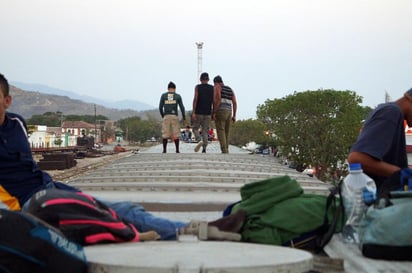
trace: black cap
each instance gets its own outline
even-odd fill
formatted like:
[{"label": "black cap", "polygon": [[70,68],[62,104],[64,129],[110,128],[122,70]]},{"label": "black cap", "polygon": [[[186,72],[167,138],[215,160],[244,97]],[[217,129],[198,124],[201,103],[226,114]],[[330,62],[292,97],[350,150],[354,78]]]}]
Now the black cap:
[{"label": "black cap", "polygon": [[168,90],[170,88],[176,89],[176,85],[172,82],[169,82],[168,86]]},{"label": "black cap", "polygon": [[209,76],[208,73],[204,72],[200,75],[200,80],[209,80]]},{"label": "black cap", "polygon": [[217,75],[214,79],[214,83],[223,83],[222,77],[218,75],[218,77]]}]

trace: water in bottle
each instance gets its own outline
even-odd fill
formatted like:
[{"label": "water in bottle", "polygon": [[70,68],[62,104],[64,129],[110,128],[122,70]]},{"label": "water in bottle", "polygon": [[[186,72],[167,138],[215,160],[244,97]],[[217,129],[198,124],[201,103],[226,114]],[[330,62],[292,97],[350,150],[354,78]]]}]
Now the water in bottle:
[{"label": "water in bottle", "polygon": [[374,202],[376,198],[376,184],[371,178],[364,173],[359,163],[355,163],[349,165],[349,174],[344,179],[342,187],[342,196],[347,220],[342,230],[343,240],[348,243],[359,243],[358,230],[359,225],[366,211],[368,206]]}]

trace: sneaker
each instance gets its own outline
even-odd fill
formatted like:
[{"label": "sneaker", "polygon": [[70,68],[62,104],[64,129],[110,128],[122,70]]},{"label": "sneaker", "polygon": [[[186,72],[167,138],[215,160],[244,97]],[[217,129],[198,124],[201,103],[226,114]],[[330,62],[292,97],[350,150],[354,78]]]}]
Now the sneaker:
[{"label": "sneaker", "polygon": [[194,149],[195,152],[197,152],[201,149],[200,148],[203,144],[202,140],[201,142],[200,140]]},{"label": "sneaker", "polygon": [[184,235],[182,234],[191,235],[196,235],[199,240],[217,240],[226,241],[224,240],[231,241],[241,241],[241,234],[232,232],[222,231],[217,227],[208,225],[208,222],[204,221],[191,221],[188,225],[178,230],[178,235]]}]

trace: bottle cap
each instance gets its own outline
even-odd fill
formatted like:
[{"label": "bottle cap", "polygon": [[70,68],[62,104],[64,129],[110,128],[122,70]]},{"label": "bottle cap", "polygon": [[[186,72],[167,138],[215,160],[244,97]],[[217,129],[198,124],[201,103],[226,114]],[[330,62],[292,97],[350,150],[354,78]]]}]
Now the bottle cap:
[{"label": "bottle cap", "polygon": [[361,170],[362,168],[360,163],[351,163],[349,166],[349,170],[352,171],[357,170]]}]

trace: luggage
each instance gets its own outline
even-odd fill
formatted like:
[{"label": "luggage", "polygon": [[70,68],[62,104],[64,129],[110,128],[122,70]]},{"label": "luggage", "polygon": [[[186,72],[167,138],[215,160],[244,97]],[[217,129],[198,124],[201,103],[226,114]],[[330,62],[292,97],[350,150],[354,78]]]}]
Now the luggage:
[{"label": "luggage", "polygon": [[233,205],[231,209],[231,214],[241,209],[245,210],[247,216],[246,222],[242,229],[242,240],[249,242],[278,245],[285,245],[320,252],[325,244],[326,245],[335,232],[339,232],[342,226],[344,219],[341,203],[336,191],[331,192],[329,196],[303,193],[303,190],[297,181],[287,176],[283,176],[264,180],[244,185],[241,189],[241,201]]},{"label": "luggage", "polygon": [[83,245],[89,245],[101,243],[128,242],[135,242],[139,241],[140,235],[134,226],[119,217],[116,212],[91,196],[81,192],[68,191],[54,188],[43,190],[38,192],[30,199],[27,211],[60,230],[69,239]]},{"label": "luggage", "polygon": [[87,264],[85,255],[82,246],[70,241],[56,229],[33,216],[22,212],[18,212],[4,209],[0,209],[0,272],[13,273],[83,273],[87,272]]},{"label": "luggage", "polygon": [[412,189],[411,185],[412,171],[404,169],[395,173],[384,182],[377,193],[379,198],[376,204],[368,209],[360,227],[359,235],[362,254],[366,257],[377,259],[408,261],[412,261],[412,237],[410,233],[412,229]]}]

